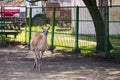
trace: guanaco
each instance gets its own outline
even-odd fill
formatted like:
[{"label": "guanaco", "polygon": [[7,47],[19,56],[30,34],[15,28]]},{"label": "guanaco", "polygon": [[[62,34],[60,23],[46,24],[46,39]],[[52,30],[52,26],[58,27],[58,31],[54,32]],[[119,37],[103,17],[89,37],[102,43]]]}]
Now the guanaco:
[{"label": "guanaco", "polygon": [[40,71],[41,69],[42,60],[42,56],[45,51],[46,50],[48,45],[47,44],[47,39],[48,31],[50,28],[49,26],[48,29],[43,29],[45,28],[41,27],[43,31],[43,35],[41,34],[39,33],[41,32],[35,32],[32,37],[30,43],[30,49],[34,51],[35,55],[35,59],[33,67],[33,69],[35,69]]}]

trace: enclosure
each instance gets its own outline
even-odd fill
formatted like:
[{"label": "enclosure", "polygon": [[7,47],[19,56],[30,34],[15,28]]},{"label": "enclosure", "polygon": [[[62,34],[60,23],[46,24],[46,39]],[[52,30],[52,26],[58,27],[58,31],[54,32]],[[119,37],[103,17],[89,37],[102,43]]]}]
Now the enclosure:
[{"label": "enclosure", "polygon": [[[29,8],[22,6],[26,10],[25,17],[6,18],[3,16],[1,16],[0,21],[0,65],[0,80],[28,80],[26,79],[33,80],[69,80],[119,80],[120,78],[120,68],[119,59],[118,61],[105,59],[104,57],[98,56],[94,52],[96,45],[96,34],[93,30],[94,30],[93,20],[91,19],[87,9],[86,7],[80,7],[76,6],[72,7],[44,7],[45,13],[45,15],[40,16],[38,15],[33,18],[32,17],[32,12],[33,12],[35,8]],[[35,71],[31,69],[34,61],[34,54],[29,49],[29,45],[31,37],[34,32],[38,31],[42,33],[42,31],[41,27],[47,28],[50,27],[49,33],[48,36],[48,42],[50,47],[51,45],[54,49],[53,54],[50,50],[46,51],[43,57],[42,71],[41,72]],[[103,37],[110,40],[114,48],[114,49],[109,52],[115,57],[119,58],[120,56],[120,34],[117,32],[120,32],[120,26],[119,28],[120,21],[119,17],[112,17],[116,14],[119,16],[119,6],[113,6],[112,8],[108,7],[103,7],[107,12],[103,14],[106,14],[104,18],[105,19],[106,27],[106,32],[107,36],[101,36]],[[75,52],[75,54],[71,54],[76,50],[80,50],[80,52]],[[107,47],[105,44],[104,48],[107,49]],[[44,8],[42,7],[36,7],[42,9]],[[4,12],[3,10],[1,13]],[[24,24],[22,25],[19,24]],[[107,40],[106,43],[107,45]]]},{"label": "enclosure", "polygon": [[[35,8],[31,8],[26,7],[22,6],[25,10],[24,16],[12,18],[6,18],[3,16],[1,16],[1,28],[0,26],[1,42],[1,43],[5,44],[0,46],[10,45],[7,43],[12,42],[20,43],[29,44],[31,37],[34,32],[38,31],[42,32],[42,29],[39,27],[44,26],[46,29],[49,25],[51,28],[49,31],[48,40],[50,46],[55,46],[56,48],[57,49],[71,51],[75,49],[80,49],[81,51],[81,53],[90,53],[95,50],[96,44],[96,34],[94,28],[93,21],[86,7],[55,7],[57,8],[49,7],[36,7],[36,8],[40,8],[44,10],[44,15],[40,15],[40,14],[33,17],[32,18],[32,14]],[[102,36],[106,38],[106,39],[110,39],[112,44],[115,49],[113,52],[114,53],[118,52],[117,55],[119,55],[119,47],[120,49],[119,42],[119,36],[120,32],[119,23],[120,22],[119,17],[113,17],[114,15],[119,16],[119,6],[113,6],[112,8],[110,7],[101,7],[105,10],[106,14],[104,17],[106,26],[106,35],[109,35],[107,36]],[[107,46],[107,42],[106,40],[106,44],[104,47],[106,50]],[[4,10],[2,10],[1,13],[4,13]]]}]

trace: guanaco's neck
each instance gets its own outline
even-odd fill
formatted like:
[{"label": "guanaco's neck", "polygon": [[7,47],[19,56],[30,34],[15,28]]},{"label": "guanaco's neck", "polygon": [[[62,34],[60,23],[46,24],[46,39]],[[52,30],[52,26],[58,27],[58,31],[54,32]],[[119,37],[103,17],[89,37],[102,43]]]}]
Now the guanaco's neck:
[{"label": "guanaco's neck", "polygon": [[47,40],[47,35],[43,34],[43,38],[42,43],[45,44]]}]

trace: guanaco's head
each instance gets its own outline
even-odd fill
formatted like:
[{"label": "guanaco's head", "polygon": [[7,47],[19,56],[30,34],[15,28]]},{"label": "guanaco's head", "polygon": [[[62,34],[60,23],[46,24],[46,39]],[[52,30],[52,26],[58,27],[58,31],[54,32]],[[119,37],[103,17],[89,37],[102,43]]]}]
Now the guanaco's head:
[{"label": "guanaco's head", "polygon": [[48,31],[50,28],[49,26],[48,29],[43,29],[45,28],[41,27],[43,31],[43,34],[47,36],[48,32]]}]

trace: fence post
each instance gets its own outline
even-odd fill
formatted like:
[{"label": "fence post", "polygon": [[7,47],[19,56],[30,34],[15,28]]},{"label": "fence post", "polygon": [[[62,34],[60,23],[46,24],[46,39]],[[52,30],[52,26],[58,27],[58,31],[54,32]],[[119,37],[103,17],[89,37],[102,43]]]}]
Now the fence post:
[{"label": "fence post", "polygon": [[31,35],[32,23],[32,8],[30,6],[29,17],[29,48],[30,50],[30,45]]},{"label": "fence post", "polygon": [[[26,25],[28,21],[27,18],[27,9],[29,9],[25,6],[24,5],[25,9],[25,19],[26,23],[25,23]],[[27,43],[27,27],[25,25],[25,43]]]},{"label": "fence post", "polygon": [[76,33],[75,46],[75,50],[74,48],[73,53],[81,53],[80,49],[79,48],[79,6],[76,6]]},{"label": "fence post", "polygon": [[51,41],[51,47],[50,45],[49,50],[51,50],[52,53],[55,47],[54,44],[54,36],[55,24],[55,18],[56,12],[56,8],[54,6],[53,10],[52,23],[52,28]]},{"label": "fence post", "polygon": [[105,23],[105,45],[104,46],[105,50],[105,54],[108,58],[110,55],[109,48],[108,43],[109,45],[109,7],[107,6],[105,6],[105,16],[104,14],[105,21],[104,19]]},{"label": "fence post", "polygon": [[[0,24],[1,30],[1,32],[4,32],[5,24],[5,17],[6,16],[2,15],[5,11],[4,8],[4,6],[1,6],[1,14],[0,23],[1,25]],[[2,42],[6,40],[5,39],[2,35],[1,33],[1,36]]]}]

